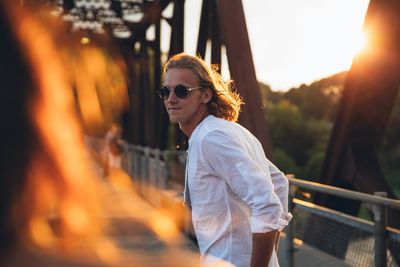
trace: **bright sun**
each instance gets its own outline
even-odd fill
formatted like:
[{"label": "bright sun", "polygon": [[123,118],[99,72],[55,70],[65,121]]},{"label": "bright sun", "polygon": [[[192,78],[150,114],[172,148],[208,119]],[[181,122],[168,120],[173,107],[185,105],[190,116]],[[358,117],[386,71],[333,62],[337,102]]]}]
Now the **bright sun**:
[{"label": "bright sun", "polygon": [[367,35],[366,35],[365,31],[361,30],[359,33],[354,36],[354,44],[352,49],[348,48],[353,51],[353,55],[355,55],[363,51],[367,47],[368,43]]},{"label": "bright sun", "polygon": [[302,62],[303,66],[297,69],[298,77],[310,77],[311,81],[345,70],[350,68],[354,56],[362,50],[366,44],[366,37],[362,30],[366,9],[362,9],[357,1],[347,1],[345,6],[340,4],[339,1],[330,5],[328,10],[317,13],[315,8],[305,9],[298,29],[300,33],[298,43],[300,44],[298,52],[293,54],[293,59]]},{"label": "bright sun", "polygon": [[305,83],[309,83],[345,70],[350,68],[354,56],[366,46],[366,37],[362,30],[364,19],[369,2],[369,0],[314,0],[291,0],[267,1],[245,0],[244,3],[250,39],[258,78],[268,84],[274,89],[285,89]]}]

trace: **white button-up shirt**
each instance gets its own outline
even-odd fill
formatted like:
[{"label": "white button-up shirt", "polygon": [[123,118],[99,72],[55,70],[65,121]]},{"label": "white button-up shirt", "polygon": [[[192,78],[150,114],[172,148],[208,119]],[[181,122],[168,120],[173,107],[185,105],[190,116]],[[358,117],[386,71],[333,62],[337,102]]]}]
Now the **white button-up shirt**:
[{"label": "white button-up shirt", "polygon": [[[187,164],[185,198],[191,202],[192,210],[192,219],[200,250],[202,266],[213,266],[222,259],[227,265],[216,265],[220,266],[229,266],[246,267],[250,266],[252,247],[252,233],[263,233],[275,230],[282,230],[288,223],[292,217],[288,210],[288,181],[282,172],[267,159],[260,143],[250,132],[240,125],[232,122],[209,115],[194,130],[189,140]],[[275,251],[274,250],[269,266],[279,266]]]}]

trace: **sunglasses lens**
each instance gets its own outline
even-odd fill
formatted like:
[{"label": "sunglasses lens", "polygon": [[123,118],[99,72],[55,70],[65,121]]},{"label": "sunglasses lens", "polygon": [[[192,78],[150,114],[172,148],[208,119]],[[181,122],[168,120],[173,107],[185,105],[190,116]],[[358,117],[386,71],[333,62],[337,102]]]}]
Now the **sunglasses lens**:
[{"label": "sunglasses lens", "polygon": [[160,97],[163,99],[168,99],[170,92],[170,91],[167,87],[163,86],[165,87],[161,87],[158,92]]},{"label": "sunglasses lens", "polygon": [[182,85],[177,85],[174,92],[177,97],[181,98],[185,98],[187,96],[188,92],[188,90],[186,86]]},{"label": "sunglasses lens", "polygon": [[182,99],[186,97],[188,93],[188,88],[183,85],[177,85],[175,88],[174,92],[176,96]]}]

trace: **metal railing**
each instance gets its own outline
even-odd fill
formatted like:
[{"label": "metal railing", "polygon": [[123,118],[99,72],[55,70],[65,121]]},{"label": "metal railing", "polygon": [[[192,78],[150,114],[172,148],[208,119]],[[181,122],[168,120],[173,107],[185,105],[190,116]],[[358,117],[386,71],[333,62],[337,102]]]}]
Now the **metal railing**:
[{"label": "metal railing", "polygon": [[[377,192],[373,195],[358,192],[335,187],[294,178],[293,175],[287,175],[290,183],[290,192],[289,201],[292,211],[295,209],[301,209],[310,213],[339,222],[364,231],[372,233],[374,238],[374,266],[379,267],[385,267],[389,265],[387,261],[388,256],[387,239],[391,239],[400,242],[400,231],[392,228],[387,227],[387,208],[400,210],[400,200],[386,198],[386,192]],[[353,200],[372,205],[373,218],[373,222],[313,204],[313,203],[294,198],[294,194],[297,187],[311,190],[309,191],[322,193]],[[291,222],[286,232],[288,240],[287,247],[289,265],[294,267],[294,237],[293,222]],[[393,260],[389,266],[399,266]],[[400,255],[394,255],[398,257]]]},{"label": "metal railing", "polygon": [[[389,239],[399,245],[398,249],[400,254],[400,231],[387,226],[386,217],[388,208],[400,210],[400,201],[386,198],[385,193],[379,192],[374,195],[367,194],[321,184],[298,179],[294,178],[293,175],[287,175],[290,183],[290,190],[289,203],[291,211],[300,211],[333,221],[336,224],[341,224],[372,235],[368,240],[373,240],[373,252],[369,251],[376,267],[393,266],[399,266],[388,251],[387,242]],[[186,152],[182,151],[162,151],[134,145],[125,145],[124,150],[123,164],[124,168],[137,183],[140,186],[146,184],[150,184],[161,190],[167,190],[172,188],[174,184],[183,184],[184,178],[184,167],[186,160]],[[317,192],[358,201],[372,205],[373,221],[363,219],[317,205],[309,201],[305,201],[294,197],[297,189],[302,188],[313,192]],[[296,234],[294,225],[302,218],[294,216],[293,220],[285,230],[286,236],[288,241],[286,250],[289,264],[290,267],[294,266],[295,247],[293,241]],[[370,261],[366,265],[357,263],[364,260],[354,259],[352,266],[371,266]],[[394,257],[398,260],[399,254]],[[329,235],[329,233],[321,233],[325,235]],[[308,222],[301,222],[305,224]]]},{"label": "metal railing", "polygon": [[179,151],[152,149],[148,147],[144,147],[137,145],[127,145],[125,144],[123,148],[123,167],[134,180],[138,182],[139,185],[149,184],[161,189],[168,189],[173,182],[178,184],[183,183],[184,167],[186,160],[186,151]]}]

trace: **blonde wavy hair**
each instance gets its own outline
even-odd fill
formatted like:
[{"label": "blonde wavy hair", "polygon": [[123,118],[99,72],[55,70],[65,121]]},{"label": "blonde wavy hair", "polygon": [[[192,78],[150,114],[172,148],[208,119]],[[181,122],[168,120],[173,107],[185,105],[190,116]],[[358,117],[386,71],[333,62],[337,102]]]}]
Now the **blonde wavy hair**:
[{"label": "blonde wavy hair", "polygon": [[208,65],[204,60],[197,56],[193,56],[186,53],[179,53],[170,58],[164,67],[163,78],[164,79],[167,72],[171,69],[189,69],[199,78],[199,86],[205,89],[209,88],[212,92],[212,97],[208,105],[208,109],[209,113],[217,117],[230,121],[236,122],[238,118],[241,109],[241,105],[244,103],[241,97],[237,92],[233,90],[233,80],[224,81],[218,71],[218,65]]}]

